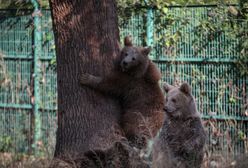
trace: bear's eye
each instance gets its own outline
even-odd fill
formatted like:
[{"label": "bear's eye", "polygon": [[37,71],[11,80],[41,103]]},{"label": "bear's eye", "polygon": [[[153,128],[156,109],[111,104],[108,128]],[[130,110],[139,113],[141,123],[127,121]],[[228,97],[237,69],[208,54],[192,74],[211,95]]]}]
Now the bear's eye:
[{"label": "bear's eye", "polygon": [[128,56],[128,53],[125,53],[125,56]]},{"label": "bear's eye", "polygon": [[173,98],[172,101],[174,103],[176,103],[176,99]]},{"label": "bear's eye", "polygon": [[132,60],[133,61],[135,61],[137,59],[133,57]]}]

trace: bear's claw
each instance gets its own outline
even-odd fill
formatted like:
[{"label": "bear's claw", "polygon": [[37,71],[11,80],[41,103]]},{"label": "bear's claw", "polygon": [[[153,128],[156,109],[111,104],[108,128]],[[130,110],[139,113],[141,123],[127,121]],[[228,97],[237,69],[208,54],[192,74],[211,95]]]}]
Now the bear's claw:
[{"label": "bear's claw", "polygon": [[89,81],[91,77],[91,75],[86,73],[85,74],[81,74],[80,79],[80,83],[83,84],[87,84]]}]

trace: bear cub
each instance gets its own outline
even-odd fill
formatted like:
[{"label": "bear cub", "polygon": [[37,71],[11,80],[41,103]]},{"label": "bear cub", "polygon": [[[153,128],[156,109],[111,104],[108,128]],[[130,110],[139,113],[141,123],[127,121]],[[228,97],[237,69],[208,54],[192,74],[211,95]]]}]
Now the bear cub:
[{"label": "bear cub", "polygon": [[112,71],[107,76],[97,76],[90,74],[81,74],[80,81],[81,84],[92,88],[106,94],[111,95],[118,99],[121,105],[123,112],[120,123],[126,136],[133,146],[142,149],[146,147],[147,141],[155,136],[163,124],[164,116],[163,108],[164,102],[164,97],[158,82],[161,78],[161,73],[153,62],[149,59],[148,55],[151,49],[148,47],[137,47],[132,44],[131,38],[128,35],[124,40],[125,45],[120,54],[115,61],[115,65]]},{"label": "bear cub", "polygon": [[172,168],[200,168],[203,158],[204,154],[204,150],[203,150],[206,138],[206,134],[204,130],[200,115],[197,110],[194,98],[191,93],[191,87],[186,83],[184,83],[178,88],[165,83],[163,87],[167,95],[165,101],[164,112],[165,110],[165,120],[163,126],[159,135],[155,140],[153,147],[153,167],[160,168],[165,168],[163,167]]}]

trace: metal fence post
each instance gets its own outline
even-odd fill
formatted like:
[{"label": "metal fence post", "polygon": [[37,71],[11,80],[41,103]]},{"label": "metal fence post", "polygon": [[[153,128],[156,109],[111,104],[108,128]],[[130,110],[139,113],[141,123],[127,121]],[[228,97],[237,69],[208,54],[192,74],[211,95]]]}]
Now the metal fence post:
[{"label": "metal fence post", "polygon": [[[153,41],[154,25],[154,18],[153,11],[152,7],[148,7],[147,12],[146,28],[147,44],[148,46],[153,47]],[[153,59],[155,59],[154,50],[152,50],[151,57]]]},{"label": "metal fence post", "polygon": [[34,7],[33,18],[34,16],[34,54],[33,52],[34,70],[33,76],[34,80],[34,100],[33,104],[34,116],[34,131],[33,135],[34,137],[32,146],[35,153],[36,154],[40,153],[39,152],[39,146],[41,142],[41,116],[39,112],[40,95],[39,90],[39,85],[40,67],[39,56],[41,53],[41,32],[40,7],[39,2],[36,0],[31,0],[32,3]]}]

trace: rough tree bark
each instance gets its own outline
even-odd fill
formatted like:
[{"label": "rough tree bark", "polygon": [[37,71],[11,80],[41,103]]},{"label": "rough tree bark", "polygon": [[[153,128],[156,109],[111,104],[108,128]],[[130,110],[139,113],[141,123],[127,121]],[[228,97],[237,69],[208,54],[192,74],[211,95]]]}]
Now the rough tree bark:
[{"label": "rough tree bark", "polygon": [[86,87],[81,87],[78,81],[81,72],[87,72],[96,75],[102,76],[108,72],[113,65],[113,60],[117,55],[119,51],[118,45],[119,37],[116,4],[115,0],[50,0],[55,38],[57,60],[58,92],[58,127],[56,141],[55,157],[66,155],[74,156],[93,149],[101,149],[108,148],[115,141],[121,140],[120,131],[118,122],[120,115],[120,109],[118,103],[114,100]]}]

